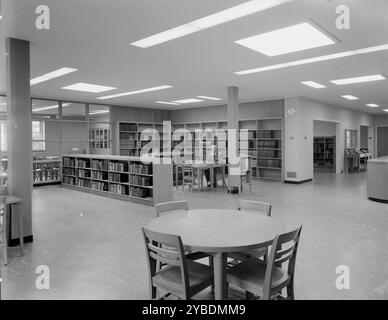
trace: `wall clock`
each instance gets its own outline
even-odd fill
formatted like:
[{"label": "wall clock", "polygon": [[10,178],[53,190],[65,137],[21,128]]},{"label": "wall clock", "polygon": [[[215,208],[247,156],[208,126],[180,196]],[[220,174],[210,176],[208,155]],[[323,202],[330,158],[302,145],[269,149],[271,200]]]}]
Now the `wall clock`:
[{"label": "wall clock", "polygon": [[289,107],[287,110],[288,117],[289,116],[294,116],[296,113],[296,108],[294,107]]}]

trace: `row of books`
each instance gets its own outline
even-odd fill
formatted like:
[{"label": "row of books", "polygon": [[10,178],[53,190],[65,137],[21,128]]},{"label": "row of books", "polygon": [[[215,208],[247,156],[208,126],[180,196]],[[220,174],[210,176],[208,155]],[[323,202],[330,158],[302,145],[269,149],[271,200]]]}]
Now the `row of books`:
[{"label": "row of books", "polygon": [[79,168],[89,168],[90,163],[89,160],[80,159],[76,159],[76,166]]},{"label": "row of books", "polygon": [[281,158],[282,156],[280,151],[274,150],[258,150],[257,153],[257,157],[268,158]]},{"label": "row of books", "polygon": [[136,176],[130,175],[129,179],[129,183],[132,184],[142,186],[152,186],[152,177],[140,176]]},{"label": "row of books", "polygon": [[63,166],[70,167],[75,167],[75,159],[73,158],[63,158]]},{"label": "row of books", "polygon": [[128,181],[128,175],[123,175],[119,173],[109,173],[109,181],[116,182],[127,183]]},{"label": "row of books", "polygon": [[277,149],[281,148],[281,141],[267,141],[263,140],[265,141],[257,141],[257,148],[265,148],[269,149],[272,148]]},{"label": "row of books", "polygon": [[134,187],[130,187],[129,191],[129,195],[135,197],[141,198],[145,198],[152,197],[152,190],[148,189]]},{"label": "row of books", "polygon": [[91,163],[91,167],[92,169],[101,170],[108,170],[109,161],[107,160],[92,160]]},{"label": "row of books", "polygon": [[74,177],[75,173],[75,169],[71,168],[63,168],[63,174],[66,175],[73,175]]},{"label": "row of books", "polygon": [[129,173],[134,174],[146,174],[151,175],[152,173],[152,167],[151,165],[147,165],[132,163],[129,168]]},{"label": "row of books", "polygon": [[78,177],[85,178],[90,178],[90,171],[88,170],[83,170],[79,169],[78,172]]},{"label": "row of books", "polygon": [[122,195],[127,195],[128,193],[128,187],[124,185],[118,184],[110,184],[109,188],[109,192],[110,192]]},{"label": "row of books", "polygon": [[73,177],[63,176],[63,182],[64,184],[75,185],[75,178]]},{"label": "row of books", "polygon": [[103,180],[108,180],[108,174],[107,172],[97,171],[92,171],[91,173],[91,177],[92,179]]},{"label": "row of books", "polygon": [[86,188],[90,188],[90,180],[82,179],[77,179],[77,186],[80,187]]},{"label": "row of books", "polygon": [[109,162],[109,171],[126,172],[127,172],[127,165],[126,163],[118,162]]},{"label": "row of books", "polygon": [[34,183],[39,182],[54,182],[59,181],[60,177],[59,171],[52,171],[42,170],[38,169],[38,170],[33,171],[33,181]]},{"label": "row of books", "polygon": [[276,160],[262,159],[258,159],[257,162],[258,167],[281,168],[282,166],[282,161],[280,160]]},{"label": "row of books", "polygon": [[90,187],[91,189],[99,191],[108,191],[108,184],[104,182],[92,181],[91,180]]}]

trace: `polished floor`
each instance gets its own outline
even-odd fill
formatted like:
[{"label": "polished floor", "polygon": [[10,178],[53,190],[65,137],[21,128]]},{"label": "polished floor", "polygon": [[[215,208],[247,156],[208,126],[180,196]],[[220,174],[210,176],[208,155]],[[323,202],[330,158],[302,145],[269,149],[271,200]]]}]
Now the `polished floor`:
[{"label": "polished floor", "polygon": [[[26,245],[27,254],[20,259],[18,248],[10,248],[10,265],[2,270],[2,299],[144,299],[148,297],[148,283],[143,242],[139,226],[146,225],[153,217],[153,208],[56,187],[34,188],[33,219],[34,243]],[[316,172],[314,182],[301,185],[293,185],[276,182],[255,180],[252,194],[244,193],[240,197],[271,202],[273,206],[273,215],[284,221],[288,227],[301,222],[303,229],[297,263],[295,285],[297,299],[388,299],[388,205],[369,201],[366,197],[366,173],[342,175]],[[218,187],[216,191],[199,192],[175,191],[175,199],[188,199],[191,208],[235,208],[238,195],[228,195],[224,189]],[[50,290],[38,290],[35,283],[38,276],[35,269],[41,265],[48,266],[50,271]],[[336,268],[341,265],[348,266],[350,273],[350,289],[339,290],[336,286]],[[232,288],[229,298],[243,298],[242,293]],[[206,293],[199,297],[206,298]]]}]

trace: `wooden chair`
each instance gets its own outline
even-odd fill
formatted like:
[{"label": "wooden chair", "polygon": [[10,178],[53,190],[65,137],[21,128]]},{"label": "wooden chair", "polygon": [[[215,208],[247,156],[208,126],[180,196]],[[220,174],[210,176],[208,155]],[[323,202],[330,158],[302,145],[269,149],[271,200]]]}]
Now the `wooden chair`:
[{"label": "wooden chair", "polygon": [[[144,238],[147,255],[147,260],[149,275],[149,293],[150,299],[157,299],[157,290],[161,290],[177,297],[186,300],[191,298],[198,293],[213,284],[213,271],[211,267],[186,259],[184,251],[184,247],[180,236],[160,233],[149,230],[143,227],[142,229]],[[162,269],[157,269],[157,263],[163,264]]]},{"label": "wooden chair", "polygon": [[155,205],[155,216],[158,217],[163,213],[168,212],[180,210],[189,210],[188,200],[181,200],[179,201],[172,201],[161,203]]},{"label": "wooden chair", "polygon": [[7,197],[3,195],[0,195],[0,246],[1,246],[3,250],[3,255],[4,265],[5,267],[8,263],[8,259],[7,250],[8,248],[6,227],[7,225]]},{"label": "wooden chair", "polygon": [[[268,203],[261,202],[241,199],[239,199],[237,210],[242,211],[252,212],[254,213],[263,214],[269,217],[271,216],[272,205]],[[236,265],[239,261],[243,261],[252,257],[255,257],[259,259],[263,257],[264,261],[267,259],[267,252],[268,252],[267,248],[260,248],[238,252],[229,253],[228,257],[234,260],[228,264],[231,265]]]},{"label": "wooden chair", "polygon": [[[271,250],[267,263],[255,258],[251,258],[231,268],[227,272],[227,282],[241,288],[246,291],[246,298],[252,297],[252,295],[256,295],[266,300],[277,298],[284,288],[288,289],[286,299],[295,300],[294,287],[294,279],[296,259],[297,252],[302,226],[293,231],[276,236],[274,240],[264,245],[271,245]],[[287,262],[287,268],[282,267]]]},{"label": "wooden chair", "polygon": [[190,190],[191,192],[196,184],[198,188],[198,192],[201,190],[203,182],[203,174],[202,169],[196,167],[192,165],[182,165],[182,172],[183,176],[182,187],[182,191],[184,191],[185,184],[190,186]]}]

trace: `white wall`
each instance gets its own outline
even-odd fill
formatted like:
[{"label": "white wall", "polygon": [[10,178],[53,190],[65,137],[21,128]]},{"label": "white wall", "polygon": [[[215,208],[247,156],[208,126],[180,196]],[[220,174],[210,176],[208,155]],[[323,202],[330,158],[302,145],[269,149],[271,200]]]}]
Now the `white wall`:
[{"label": "white wall", "polygon": [[332,122],[322,121],[314,121],[314,137],[331,137],[336,135],[336,123]]},{"label": "white wall", "polygon": [[296,172],[296,178],[286,178],[286,180],[293,181],[305,181],[313,178],[313,139],[314,135],[313,124],[314,120],[338,122],[337,140],[336,163],[337,173],[341,173],[343,169],[345,141],[345,129],[358,130],[358,143],[360,143],[360,125],[373,126],[373,117],[370,115],[330,105],[320,102],[301,97],[295,98],[287,98],[285,102],[285,111],[292,106],[296,108],[296,114],[292,116],[285,115],[285,172]]}]

